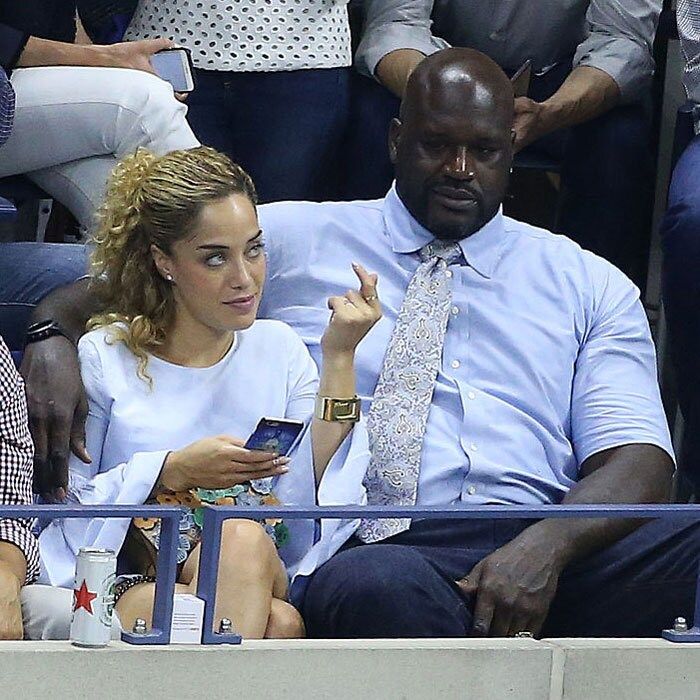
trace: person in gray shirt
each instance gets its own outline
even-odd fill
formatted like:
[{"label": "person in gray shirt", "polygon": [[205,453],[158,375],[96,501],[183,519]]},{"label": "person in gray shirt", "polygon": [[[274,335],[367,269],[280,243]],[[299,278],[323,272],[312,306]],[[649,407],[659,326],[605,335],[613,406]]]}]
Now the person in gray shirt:
[{"label": "person in gray shirt", "polygon": [[[396,98],[401,96],[410,73],[425,56],[449,45],[472,47],[489,55],[511,76],[529,59],[532,73],[528,91],[516,99],[515,145],[521,159],[555,161],[561,167],[562,191],[555,228],[621,267],[638,281],[643,279],[653,193],[653,162],[649,141],[649,88],[654,69],[652,45],[663,0],[500,0],[496,3],[479,0],[364,0],[364,27],[355,58],[356,69],[387,87]],[[376,158],[368,112],[387,114],[399,103],[385,92],[381,95],[365,81],[365,91],[375,103],[372,109],[362,105],[362,118],[356,120],[359,140],[365,147],[353,149],[355,159]],[[361,167],[356,159],[358,172],[390,173],[390,167],[376,162]],[[377,136],[376,152],[385,153],[385,126]]]}]

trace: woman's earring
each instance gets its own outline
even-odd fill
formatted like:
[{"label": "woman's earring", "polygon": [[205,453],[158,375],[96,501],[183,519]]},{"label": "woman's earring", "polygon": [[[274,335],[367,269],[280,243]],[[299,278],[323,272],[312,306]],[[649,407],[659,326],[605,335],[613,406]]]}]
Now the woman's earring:
[{"label": "woman's earring", "polygon": [[168,273],[167,272],[165,276],[167,281],[171,282],[173,281],[173,277],[172,274]]}]

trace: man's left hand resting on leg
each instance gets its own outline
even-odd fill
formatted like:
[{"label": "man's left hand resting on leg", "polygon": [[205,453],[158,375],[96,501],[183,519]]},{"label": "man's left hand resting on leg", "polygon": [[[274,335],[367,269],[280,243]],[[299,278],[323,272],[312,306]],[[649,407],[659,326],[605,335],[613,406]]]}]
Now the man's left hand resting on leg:
[{"label": "man's left hand resting on leg", "polygon": [[[557,590],[558,578],[567,565],[608,546],[632,531],[639,523],[634,521],[615,519],[549,519],[538,522],[525,530],[517,537],[482,560],[458,584],[464,593],[475,598],[473,624],[473,634],[480,636],[512,636],[524,630],[539,634]],[[609,503],[660,503],[668,500],[673,463],[664,451],[652,445],[628,445],[599,452],[586,460],[581,467],[582,478],[563,499],[562,504]]]}]

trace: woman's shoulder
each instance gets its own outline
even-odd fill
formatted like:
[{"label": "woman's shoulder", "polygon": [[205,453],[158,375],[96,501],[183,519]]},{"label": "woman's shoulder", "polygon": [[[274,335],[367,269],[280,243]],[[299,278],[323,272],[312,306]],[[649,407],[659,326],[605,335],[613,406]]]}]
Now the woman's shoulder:
[{"label": "woman's shoulder", "polygon": [[301,337],[287,324],[281,321],[270,319],[258,319],[250,328],[240,332],[240,347],[247,347],[249,351],[254,351],[259,358],[264,356],[271,359],[281,357],[288,358],[300,354],[307,354],[306,347]]},{"label": "woman's shoulder", "polygon": [[84,334],[80,339],[78,343],[78,350],[81,361],[87,358],[95,357],[99,357],[102,363],[107,363],[131,354],[125,344],[119,340],[119,330],[123,329],[123,324],[114,323],[96,328]]},{"label": "woman's shoulder", "polygon": [[270,340],[275,339],[280,342],[295,343],[302,343],[300,336],[286,323],[282,321],[271,319],[257,319],[251,327],[241,332],[244,337],[254,337],[255,339]]}]

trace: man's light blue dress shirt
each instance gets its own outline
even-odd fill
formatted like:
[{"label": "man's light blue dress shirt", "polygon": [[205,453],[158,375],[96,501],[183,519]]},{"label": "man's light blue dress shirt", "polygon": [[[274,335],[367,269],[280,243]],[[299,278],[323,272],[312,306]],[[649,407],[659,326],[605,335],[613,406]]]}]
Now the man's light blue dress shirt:
[{"label": "man's light blue dress shirt", "polygon": [[[624,444],[651,443],[673,455],[658,388],[654,348],[637,289],[619,270],[567,239],[510,219],[499,213],[479,231],[461,242],[466,264],[450,266],[453,304],[425,435],[417,499],[418,504],[534,504],[558,502],[577,480],[580,464],[596,452]],[[354,261],[379,274],[379,293],[385,316],[360,344],[357,354],[358,389],[367,410],[406,288],[419,263],[417,251],[434,237],[413,219],[393,188],[384,200],[343,203],[279,203],[261,207],[259,213],[268,248],[268,277],[260,315],[289,323],[302,337],[317,363],[321,363],[320,341],[329,317],[326,299],[359,286],[350,265]]]}]

